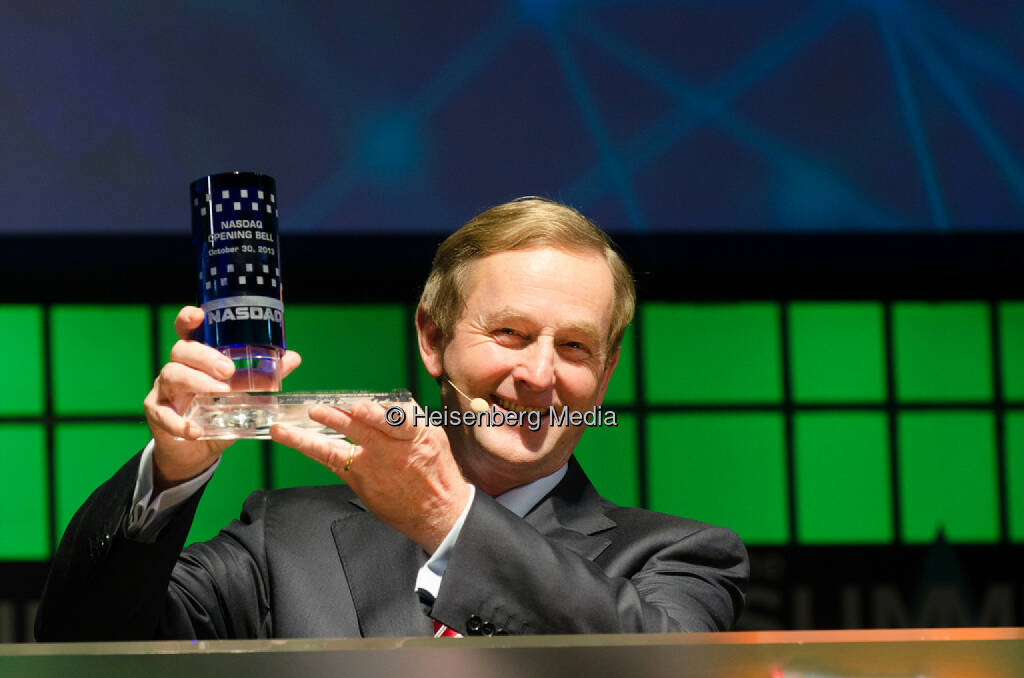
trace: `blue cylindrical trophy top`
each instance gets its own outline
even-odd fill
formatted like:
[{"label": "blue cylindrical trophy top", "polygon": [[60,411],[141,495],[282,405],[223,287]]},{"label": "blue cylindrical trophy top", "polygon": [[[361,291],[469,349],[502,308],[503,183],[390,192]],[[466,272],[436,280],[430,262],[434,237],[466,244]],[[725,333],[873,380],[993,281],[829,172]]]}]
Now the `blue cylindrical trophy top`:
[{"label": "blue cylindrical trophy top", "polygon": [[276,184],[273,178],[259,173],[233,172],[207,176],[193,182],[190,189],[193,244],[198,263],[197,292],[198,302],[205,314],[203,325],[195,331],[197,339],[218,349],[233,361],[236,369],[229,382],[233,390],[280,391],[282,362],[285,344]]},{"label": "blue cylindrical trophy top", "polygon": [[285,347],[278,225],[277,189],[274,179],[268,175],[248,172],[232,172],[206,176],[193,182],[190,189],[193,244],[198,263],[197,299],[207,316],[197,338],[207,344],[221,349],[239,346]]}]

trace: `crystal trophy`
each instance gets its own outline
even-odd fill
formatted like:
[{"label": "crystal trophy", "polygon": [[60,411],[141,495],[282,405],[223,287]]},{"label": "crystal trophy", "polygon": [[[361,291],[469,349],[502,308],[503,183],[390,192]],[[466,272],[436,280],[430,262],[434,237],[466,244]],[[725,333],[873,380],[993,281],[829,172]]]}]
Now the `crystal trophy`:
[{"label": "crystal trophy", "polygon": [[269,438],[269,427],[278,422],[338,435],[307,418],[307,410],[317,403],[345,408],[362,399],[391,404],[412,403],[409,391],[386,393],[348,392],[279,394],[285,345],[276,182],[268,175],[246,172],[209,175],[193,182],[190,187],[193,246],[198,264],[197,299],[205,314],[203,325],[196,330],[195,338],[219,350],[234,362],[236,370],[230,381],[231,393],[198,394],[185,411],[185,420],[203,427],[204,439]]},{"label": "crystal trophy", "polygon": [[357,392],[317,392],[271,393],[241,392],[197,394],[186,410],[185,419],[202,426],[204,434],[201,439],[237,439],[241,438],[270,439],[269,430],[273,424],[283,424],[317,431],[328,436],[341,436],[336,431],[322,426],[308,417],[308,409],[315,405],[324,405],[348,409],[356,402],[369,400],[387,406],[413,403],[411,393],[407,390],[397,390],[387,393]]}]

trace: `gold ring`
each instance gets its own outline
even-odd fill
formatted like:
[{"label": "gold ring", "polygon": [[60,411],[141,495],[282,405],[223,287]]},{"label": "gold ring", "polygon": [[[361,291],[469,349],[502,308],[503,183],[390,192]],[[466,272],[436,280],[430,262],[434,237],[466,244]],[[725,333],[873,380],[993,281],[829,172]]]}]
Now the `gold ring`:
[{"label": "gold ring", "polygon": [[343,469],[346,473],[349,471],[354,461],[355,453],[355,445],[350,444],[350,453],[347,461]]}]

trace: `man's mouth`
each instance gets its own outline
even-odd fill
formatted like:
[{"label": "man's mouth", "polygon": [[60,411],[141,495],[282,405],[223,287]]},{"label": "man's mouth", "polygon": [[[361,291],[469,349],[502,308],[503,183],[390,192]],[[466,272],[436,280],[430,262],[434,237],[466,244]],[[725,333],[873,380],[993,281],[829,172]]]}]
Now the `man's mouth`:
[{"label": "man's mouth", "polygon": [[507,399],[494,395],[491,398],[493,403],[504,409],[517,412],[517,413],[538,412],[545,412],[548,408],[536,407],[528,407]]}]

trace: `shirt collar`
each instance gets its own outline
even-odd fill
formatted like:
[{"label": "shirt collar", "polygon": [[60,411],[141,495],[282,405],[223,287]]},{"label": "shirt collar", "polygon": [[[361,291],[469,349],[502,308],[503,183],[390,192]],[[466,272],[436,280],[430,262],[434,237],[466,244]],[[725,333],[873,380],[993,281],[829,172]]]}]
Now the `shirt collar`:
[{"label": "shirt collar", "polygon": [[497,502],[520,517],[524,516],[535,506],[560,482],[567,472],[567,462],[553,473],[507,491],[495,498]]}]

